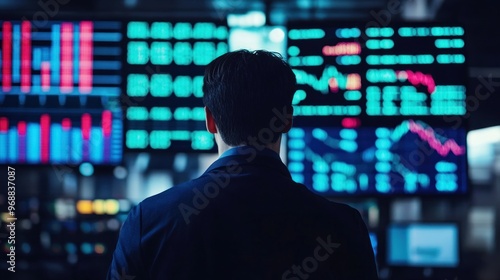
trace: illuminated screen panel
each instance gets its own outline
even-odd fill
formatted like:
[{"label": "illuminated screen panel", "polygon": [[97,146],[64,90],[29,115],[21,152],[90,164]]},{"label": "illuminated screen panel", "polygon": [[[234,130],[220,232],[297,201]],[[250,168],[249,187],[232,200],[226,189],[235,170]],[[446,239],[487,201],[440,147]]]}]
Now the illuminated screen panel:
[{"label": "illuminated screen panel", "polygon": [[71,163],[91,162],[97,164],[119,164],[122,158],[122,113],[118,102],[121,92],[121,59],[122,23],[112,21],[94,21],[54,20],[40,26],[28,21],[0,21],[1,34],[0,53],[1,72],[0,101],[0,163],[36,164]]},{"label": "illuminated screen panel", "polygon": [[174,22],[152,21],[135,21],[127,23],[126,94],[132,100],[136,100],[135,104],[129,107],[126,113],[126,148],[134,150],[151,150],[195,152],[206,151],[215,152],[216,147],[213,135],[206,131],[203,105],[202,100],[202,85],[205,66],[214,59],[228,51],[228,27],[222,23],[208,22]]},{"label": "illuminated screen panel", "polygon": [[461,26],[447,25],[411,24],[379,28],[375,27],[366,28],[364,24],[348,23],[291,23],[288,27],[288,50],[289,62],[297,77],[299,88],[294,97],[295,113],[298,125],[314,121],[332,125],[331,120],[349,116],[355,117],[378,116],[400,116],[405,117],[462,115],[466,114],[465,103],[466,91],[465,86],[466,74],[464,48],[464,30]]},{"label": "illuminated screen panel", "polygon": [[316,192],[323,195],[380,194],[411,194],[462,193],[466,191],[466,181],[465,129],[435,128],[419,120],[403,120],[399,125],[392,127],[363,127],[354,129],[342,128],[321,128],[307,127],[293,128],[288,134],[288,166],[294,180],[304,184]]},{"label": "illuminated screen panel", "polygon": [[466,77],[464,29],[454,24],[404,23],[383,27],[366,27],[366,23],[344,22],[291,22],[288,26],[288,60],[297,77],[298,89],[293,97],[295,130],[290,131],[288,142],[288,166],[296,180],[305,184],[314,191],[328,196],[343,195],[438,194],[463,193],[467,191],[466,137],[464,125],[458,128],[448,120],[466,114]]},{"label": "illuminated screen panel", "polygon": [[406,225],[390,225],[388,229],[387,240],[387,263],[392,266],[419,267],[457,267],[460,261],[459,240],[459,231],[456,224],[410,224]]}]

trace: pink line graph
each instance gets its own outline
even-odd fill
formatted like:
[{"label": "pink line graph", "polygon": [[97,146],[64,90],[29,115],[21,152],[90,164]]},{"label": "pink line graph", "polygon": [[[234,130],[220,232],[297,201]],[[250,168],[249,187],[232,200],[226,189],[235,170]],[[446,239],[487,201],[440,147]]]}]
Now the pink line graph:
[{"label": "pink line graph", "polygon": [[414,72],[410,70],[404,70],[402,71],[396,71],[396,76],[397,74],[398,79],[407,80],[414,86],[422,85],[426,86],[428,91],[431,94],[435,92],[436,86],[434,79],[431,74],[425,74],[421,72]]},{"label": "pink line graph", "polygon": [[447,156],[451,151],[455,155],[463,155],[465,152],[465,148],[458,145],[453,139],[449,139],[442,144],[436,137],[434,130],[431,128],[425,128],[421,125],[417,123],[412,120],[409,120],[409,130],[413,133],[417,134],[420,138],[428,143],[430,147],[442,156]]}]

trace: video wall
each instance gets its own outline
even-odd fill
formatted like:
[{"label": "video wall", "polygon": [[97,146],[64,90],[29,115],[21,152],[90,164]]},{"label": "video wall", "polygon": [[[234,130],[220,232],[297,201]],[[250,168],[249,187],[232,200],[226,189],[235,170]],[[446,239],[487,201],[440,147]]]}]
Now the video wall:
[{"label": "video wall", "polygon": [[294,97],[294,127],[288,135],[288,165],[294,179],[307,185],[315,192],[325,195],[421,194],[462,193],[467,192],[466,135],[466,126],[458,127],[448,121],[451,116],[463,116],[466,112],[466,77],[464,28],[454,25],[419,23],[394,24],[386,27],[366,27],[362,23],[324,22],[290,22],[288,26],[288,60],[297,78],[298,88]]},{"label": "video wall", "polygon": [[[466,77],[464,28],[454,25],[419,23],[396,24],[385,27],[365,27],[362,23],[323,22],[290,22],[287,28],[287,58],[297,78],[298,88],[293,99],[294,111],[294,128],[289,132],[287,146],[287,163],[294,179],[307,185],[314,191],[324,195],[465,193],[467,189],[466,164],[466,129],[448,121],[453,116],[466,114]],[[205,129],[202,99],[202,85],[205,66],[216,57],[228,51],[228,27],[223,21],[115,20],[53,20],[42,26],[35,25],[29,21],[9,20],[0,21],[0,68],[0,164],[41,164],[90,162],[95,164],[114,165],[121,163],[123,152],[216,152],[214,137]]]}]

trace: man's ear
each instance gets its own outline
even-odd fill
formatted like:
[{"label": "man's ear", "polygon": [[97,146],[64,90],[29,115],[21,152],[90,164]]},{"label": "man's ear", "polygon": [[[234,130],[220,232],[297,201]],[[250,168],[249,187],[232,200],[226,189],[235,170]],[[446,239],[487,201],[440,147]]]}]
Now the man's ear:
[{"label": "man's ear", "polygon": [[205,106],[204,108],[205,110],[206,121],[206,125],[207,131],[213,134],[217,133],[217,127],[213,116],[210,110]]},{"label": "man's ear", "polygon": [[282,133],[286,133],[292,128],[293,122],[293,107],[292,105],[289,109],[289,113],[285,116],[286,120],[285,126]]}]

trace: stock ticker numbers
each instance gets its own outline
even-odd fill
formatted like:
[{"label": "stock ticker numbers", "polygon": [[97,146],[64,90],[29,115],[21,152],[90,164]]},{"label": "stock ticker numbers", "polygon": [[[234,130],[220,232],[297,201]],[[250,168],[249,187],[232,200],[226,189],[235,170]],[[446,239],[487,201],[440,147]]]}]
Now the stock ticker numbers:
[{"label": "stock ticker numbers", "polygon": [[121,22],[109,21],[57,21],[53,20],[42,26],[35,26],[29,21],[0,21],[1,35],[0,60],[1,64],[0,111],[0,163],[41,164],[91,162],[97,164],[116,164],[122,161],[122,113],[118,102],[121,92],[121,81],[120,70],[122,65],[120,44],[122,39]]},{"label": "stock ticker numbers", "polygon": [[133,100],[141,100],[138,105],[129,106],[126,113],[127,127],[126,136],[126,147],[133,150],[150,149],[156,150],[189,151],[214,151],[216,147],[213,135],[206,131],[204,121],[204,111],[201,99],[203,95],[202,90],[203,77],[205,66],[218,56],[228,52],[228,29],[226,25],[212,22],[164,22],[134,21],[127,24],[126,86],[126,94]]},{"label": "stock ticker numbers", "polygon": [[465,140],[466,134],[463,126],[457,129],[445,121],[447,116],[460,116],[466,114],[466,79],[464,29],[458,26],[419,23],[381,27],[365,27],[361,24],[341,22],[290,22],[288,26],[288,60],[297,77],[298,89],[293,97],[295,127],[288,135],[288,157],[289,169],[296,180],[304,183],[319,193],[329,195],[356,194],[410,194],[465,193],[467,188],[466,171]]}]

